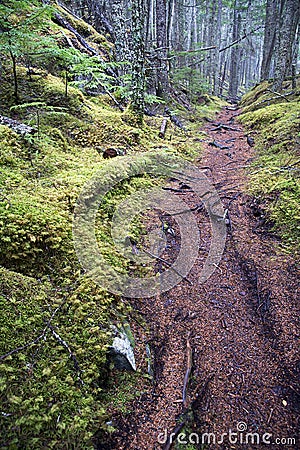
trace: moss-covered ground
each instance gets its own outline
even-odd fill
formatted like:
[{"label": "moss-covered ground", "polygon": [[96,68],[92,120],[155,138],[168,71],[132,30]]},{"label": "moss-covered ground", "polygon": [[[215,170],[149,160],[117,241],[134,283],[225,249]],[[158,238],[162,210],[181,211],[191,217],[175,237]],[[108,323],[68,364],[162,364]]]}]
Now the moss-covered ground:
[{"label": "moss-covered ground", "polygon": [[299,78],[297,88],[292,90],[291,82],[286,82],[284,92],[280,95],[271,91],[272,84],[267,82],[261,83],[245,95],[242,101],[243,113],[240,120],[247,126],[249,135],[254,138],[256,155],[250,171],[249,190],[258,200],[262,209],[266,212],[269,222],[273,224],[273,228],[282,238],[281,244],[284,250],[300,253],[300,185],[299,181],[300,167],[300,121]]}]

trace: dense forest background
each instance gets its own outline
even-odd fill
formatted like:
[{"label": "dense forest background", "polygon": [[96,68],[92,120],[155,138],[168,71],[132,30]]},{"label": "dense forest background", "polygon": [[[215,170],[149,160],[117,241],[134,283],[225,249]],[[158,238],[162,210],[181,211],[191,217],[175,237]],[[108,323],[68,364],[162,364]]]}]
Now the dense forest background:
[{"label": "dense forest background", "polygon": [[[144,69],[149,92],[156,95],[169,94],[171,90],[170,84],[183,90],[191,97],[205,91],[215,95],[224,96],[236,101],[241,95],[258,81],[273,78],[275,91],[281,88],[284,77],[296,73],[300,39],[299,22],[300,7],[298,0],[241,0],[225,1],[221,0],[189,1],[162,0],[132,1],[98,1],[68,2],[69,7],[106,34],[115,45],[116,61],[122,64],[119,74],[125,76],[132,71],[127,61],[136,62],[132,72],[133,76],[142,78]],[[145,54],[145,66],[141,66]]]},{"label": "dense forest background", "polygon": [[[285,76],[295,77],[298,67],[300,32],[299,26],[300,8],[298,0],[211,0],[199,1],[151,0],[79,1],[75,0],[59,4],[61,8],[78,18],[83,18],[108,40],[113,46],[103,60],[112,64],[104,68],[103,61],[94,49],[84,42],[84,35],[73,29],[82,45],[81,51],[92,58],[79,63],[74,51],[78,45],[66,36],[63,51],[51,49],[51,40],[37,40],[31,33],[42,28],[41,19],[51,7],[48,2],[36,3],[36,10],[32,16],[14,21],[30,4],[25,1],[2,2],[1,9],[3,17],[1,28],[0,49],[11,59],[14,67],[19,56],[26,60],[28,66],[47,56],[59,62],[69,73],[65,76],[72,81],[82,81],[81,85],[89,85],[89,93],[104,90],[117,93],[122,100],[130,99],[136,112],[141,115],[144,111],[145,91],[148,96],[147,100],[153,103],[154,97],[175,98],[186,106],[204,92],[236,101],[251,87],[261,80],[274,79],[273,90],[280,91]],[[72,32],[72,25],[56,13],[52,19]]]}]

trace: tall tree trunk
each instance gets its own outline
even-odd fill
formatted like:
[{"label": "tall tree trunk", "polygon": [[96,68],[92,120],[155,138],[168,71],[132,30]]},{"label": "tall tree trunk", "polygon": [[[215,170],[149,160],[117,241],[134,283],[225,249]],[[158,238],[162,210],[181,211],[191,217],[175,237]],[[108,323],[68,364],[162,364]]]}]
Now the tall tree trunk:
[{"label": "tall tree trunk", "polygon": [[[231,49],[230,69],[229,90],[228,94],[230,99],[236,102],[238,91],[239,82],[240,60],[240,50],[238,45],[234,45]],[[235,0],[234,3],[233,31],[232,36],[232,41],[234,42],[238,40],[240,34],[241,22],[241,16],[237,8],[237,0]]]},{"label": "tall tree trunk", "polygon": [[283,11],[283,17],[281,26],[279,32],[279,40],[278,55],[275,69],[273,89],[276,91],[281,90],[284,79],[288,73],[291,73],[293,46],[297,28],[299,22],[300,8],[299,0],[285,0]]},{"label": "tall tree trunk", "polygon": [[128,71],[128,65],[126,66],[125,62],[129,62],[130,58],[129,46],[127,29],[126,24],[126,11],[125,4],[124,0],[113,0],[111,7],[113,26],[115,38],[115,45],[116,61],[119,63],[124,63],[122,66],[118,67],[118,75],[122,75]]},{"label": "tall tree trunk", "polygon": [[156,0],[156,30],[157,46],[156,50],[157,60],[157,95],[161,97],[166,96],[167,97],[170,89],[169,82],[168,65],[167,54],[168,56],[167,41],[167,21],[166,0]]},{"label": "tall tree trunk", "polygon": [[222,0],[218,0],[218,7],[216,24],[215,41],[216,49],[212,51],[213,71],[213,87],[212,91],[214,95],[219,95],[220,91],[220,80],[221,82],[220,75],[221,77],[220,70],[220,56],[219,49],[221,45],[221,41],[222,11]]},{"label": "tall tree trunk", "polygon": [[261,75],[260,77],[262,81],[269,78],[270,72],[271,62],[275,46],[276,34],[276,26],[278,14],[278,0],[267,0],[266,9],[266,14],[264,35],[263,54],[262,64],[261,69]]},{"label": "tall tree trunk", "polygon": [[144,51],[145,53],[144,44],[144,0],[132,0],[132,95],[130,108],[136,117],[137,124],[141,125],[143,122],[144,105],[145,83],[145,63],[144,65],[145,58]]}]

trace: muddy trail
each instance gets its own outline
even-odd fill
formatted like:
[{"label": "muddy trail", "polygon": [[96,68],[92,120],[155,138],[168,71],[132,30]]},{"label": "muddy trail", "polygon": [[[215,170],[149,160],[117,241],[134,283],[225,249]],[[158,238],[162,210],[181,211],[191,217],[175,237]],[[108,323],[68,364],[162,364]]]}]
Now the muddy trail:
[{"label": "muddy trail", "polygon": [[[151,353],[153,382],[138,387],[141,393],[131,406],[129,414],[116,416],[113,424],[118,430],[114,435],[114,441],[98,448],[144,450],[176,448],[176,439],[182,442],[180,448],[247,449],[263,448],[267,445],[273,449],[300,448],[299,435],[300,392],[299,388],[300,362],[297,352],[299,345],[299,281],[299,271],[292,257],[282,254],[277,248],[277,237],[269,232],[258,203],[245,193],[246,169],[253,157],[253,151],[238,120],[238,111],[228,106],[219,113],[213,123],[209,122],[204,127],[207,137],[203,154],[198,164],[217,189],[225,208],[229,211],[226,247],[220,263],[210,278],[201,285],[197,281],[210,245],[210,222],[204,207],[195,208],[195,195],[172,182],[173,188],[193,210],[201,230],[201,243],[198,259],[188,277],[170,291],[155,298],[130,301],[133,306],[150,326],[150,334],[137,324],[133,324],[136,341],[136,358],[139,369],[146,373],[148,365],[145,348],[147,344]],[[172,261],[180,245],[180,237],[176,232],[176,225],[170,222],[174,232],[169,235],[167,248],[162,258]],[[157,270],[165,270],[158,260]]]}]

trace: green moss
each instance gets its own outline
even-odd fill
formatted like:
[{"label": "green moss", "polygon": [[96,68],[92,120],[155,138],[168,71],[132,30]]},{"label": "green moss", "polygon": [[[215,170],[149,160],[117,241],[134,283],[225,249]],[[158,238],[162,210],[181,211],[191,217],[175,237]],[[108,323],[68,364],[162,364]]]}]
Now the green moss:
[{"label": "green moss", "polygon": [[264,95],[266,83],[257,86],[255,95],[249,95],[244,104],[248,105],[245,113],[241,116],[241,120],[248,128],[255,139],[257,154],[250,176],[250,182],[249,189],[251,193],[259,198],[268,215],[270,221],[274,223],[274,229],[283,237],[283,245],[291,251],[296,252],[300,250],[300,244],[299,240],[300,226],[299,153],[299,147],[300,105],[296,96],[288,102],[281,98],[271,105],[261,104],[258,110],[257,107]]},{"label": "green moss", "polygon": [[[78,286],[63,294],[47,285],[4,269],[0,269],[0,301],[2,313],[0,321],[1,336],[0,347],[0,355],[12,354],[1,360],[0,390],[2,409],[0,435],[3,448],[78,448],[93,449],[92,438],[101,426],[105,428],[106,414],[100,400],[105,375],[107,344],[109,337],[109,313],[113,300],[88,280],[82,280]],[[70,350],[73,355],[70,359]]]},{"label": "green moss", "polygon": [[266,81],[255,86],[244,95],[243,97],[240,105],[244,108],[248,106],[253,106],[253,105],[257,99],[261,97],[266,91],[266,90],[270,88],[271,86],[270,82]]}]

